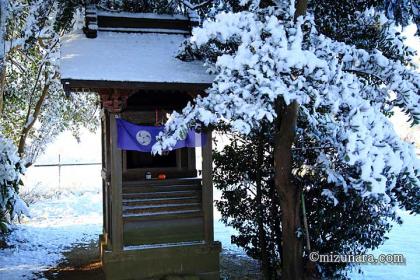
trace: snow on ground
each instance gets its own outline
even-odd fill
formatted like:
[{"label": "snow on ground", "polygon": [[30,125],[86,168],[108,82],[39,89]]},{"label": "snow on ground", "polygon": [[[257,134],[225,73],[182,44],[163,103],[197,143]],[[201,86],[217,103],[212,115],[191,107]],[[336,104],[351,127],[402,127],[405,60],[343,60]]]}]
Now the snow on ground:
[{"label": "snow on ground", "polygon": [[36,279],[33,273],[39,272],[55,266],[64,258],[63,252],[68,251],[76,244],[88,244],[97,240],[102,228],[101,197],[100,193],[96,191],[92,191],[79,195],[80,194],[63,193],[60,197],[56,198],[40,200],[30,206],[32,217],[31,219],[27,219],[21,224],[15,226],[12,232],[6,241],[10,247],[0,251],[0,279]]},{"label": "snow on ground", "polygon": [[362,265],[361,268],[364,273],[365,274],[351,273],[351,279],[360,280],[371,280],[375,279],[388,280],[400,279],[409,280],[415,280],[419,279],[420,265],[420,216],[414,216],[410,215],[406,212],[400,212],[404,223],[402,226],[395,225],[394,227],[388,235],[389,239],[378,249],[372,252],[376,257],[380,254],[403,254],[407,263],[402,265],[392,264]]},{"label": "snow on ground", "polygon": [[[56,266],[64,258],[63,253],[70,250],[75,244],[87,244],[97,241],[102,229],[102,202],[100,172],[100,165],[93,166],[61,167],[61,181],[59,186],[57,167],[30,167],[24,179],[25,185],[21,192],[25,200],[30,203],[29,207],[32,218],[24,218],[21,224],[16,225],[6,241],[9,247],[0,251],[0,279],[39,279],[34,273]],[[82,136],[83,141],[79,144],[69,133],[65,133],[54,143],[48,148],[46,155],[40,158],[36,164],[57,163],[59,153],[63,162],[100,162],[100,138],[96,135],[89,134],[85,132]]]}]

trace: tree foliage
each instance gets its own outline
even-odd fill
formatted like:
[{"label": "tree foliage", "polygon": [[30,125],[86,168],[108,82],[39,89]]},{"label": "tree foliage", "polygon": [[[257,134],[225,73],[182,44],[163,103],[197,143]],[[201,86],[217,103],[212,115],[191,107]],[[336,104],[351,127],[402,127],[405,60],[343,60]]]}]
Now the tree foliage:
[{"label": "tree foliage", "polygon": [[214,163],[215,167],[213,177],[215,187],[222,191],[221,199],[215,203],[222,216],[221,221],[237,230],[239,234],[231,236],[231,242],[244,249],[248,256],[261,261],[261,266],[265,279],[275,279],[279,276],[277,272],[281,263],[281,227],[280,210],[277,193],[274,184],[274,171],[272,167],[273,159],[273,148],[269,140],[268,126],[264,131],[258,131],[246,138],[234,134],[229,136],[229,143],[222,151],[214,153]]},{"label": "tree foliage", "polygon": [[380,7],[384,9],[387,17],[390,19],[396,20],[394,21],[404,27],[408,25],[413,21],[417,26],[417,32],[416,34],[420,36],[420,2],[416,0],[383,0]]},{"label": "tree foliage", "polygon": [[24,214],[29,216],[26,205],[18,195],[19,188],[22,184],[21,177],[25,170],[24,163],[17,154],[17,148],[11,141],[4,138],[0,134],[0,234],[7,232],[10,222]]},{"label": "tree foliage", "polygon": [[[317,32],[311,17],[301,18],[295,24],[290,14],[280,21],[279,10],[265,9],[252,12],[243,12],[235,14],[220,14],[215,21],[206,22],[202,29],[197,29],[191,40],[198,52],[209,58],[208,63],[217,75],[207,97],[198,97],[193,105],[188,105],[180,114],[175,112],[167,125],[163,140],[155,146],[155,152],[170,148],[187,127],[223,123],[240,133],[247,134],[264,120],[272,122],[276,116],[273,101],[280,97],[287,104],[294,100],[301,104],[300,112],[307,117],[306,137],[315,139],[321,147],[330,147],[329,152],[320,152],[313,168],[325,170],[329,181],[341,185],[344,189],[355,188],[363,195],[382,193],[397,186],[397,177],[401,176],[409,182],[408,186],[418,186],[419,168],[413,148],[399,139],[387,117],[394,106],[402,107],[415,125],[420,119],[419,93],[420,77],[414,69],[386,56],[379,49],[365,50],[333,40]],[[342,161],[340,165],[333,163],[337,158]]]},{"label": "tree foliage", "polygon": [[[274,182],[273,151],[273,130],[267,125],[263,125],[263,129],[259,131],[253,131],[250,135],[245,137],[237,134],[230,134],[229,143],[220,152],[216,152],[214,158],[215,167],[214,178],[215,187],[222,191],[222,198],[215,204],[222,215],[222,221],[238,231],[237,235],[232,236],[232,243],[244,248],[247,254],[251,257],[269,263],[261,266],[267,268],[266,279],[276,279],[280,276],[276,273],[281,265],[282,248],[281,243],[281,209],[279,204]],[[303,189],[305,200],[311,251],[323,254],[349,254],[354,255],[365,254],[370,250],[377,248],[387,239],[385,235],[392,227],[392,221],[401,223],[400,219],[394,211],[392,204],[385,204],[379,199],[367,196],[362,198],[354,189],[347,192],[336,186],[325,184],[325,176],[322,171],[308,172],[304,168],[309,162],[315,159],[319,149],[310,148],[304,151],[300,149],[294,149],[294,168],[293,179],[299,187]],[[323,279],[343,279],[347,277],[348,269],[355,266],[349,263],[318,263],[318,269]],[[325,193],[327,188],[336,190],[334,198]],[[302,229],[302,238],[306,239],[305,235]],[[306,143],[307,147],[313,143]],[[263,227],[259,226],[261,220]]]},{"label": "tree foliage", "polygon": [[120,0],[112,1],[106,0],[102,0],[98,2],[100,6],[116,11],[142,12],[159,13],[164,13],[171,14],[175,12],[180,6],[180,1],[156,0],[157,1],[145,0]]},{"label": "tree foliage", "polygon": [[15,142],[18,147],[19,154],[25,157],[26,161],[31,164],[51,140],[61,132],[67,129],[72,130],[77,137],[79,128],[83,126],[94,130],[97,124],[95,114],[97,107],[97,101],[95,97],[89,94],[70,96],[65,95],[60,84],[59,63],[59,39],[77,23],[77,17],[66,15],[70,12],[65,9],[63,1],[41,1],[23,0],[10,2],[8,8],[8,19],[6,25],[5,43],[6,47],[5,66],[5,79],[2,84],[3,100],[2,117],[0,122],[3,129],[3,133]]},{"label": "tree foliage", "polygon": [[[199,97],[180,112],[174,112],[154,148],[157,153],[170,149],[188,127],[226,127],[251,142],[252,134],[262,130],[264,124],[274,124],[286,116],[278,114],[278,106],[299,103],[298,119],[293,147],[293,165],[289,183],[304,193],[307,200],[310,238],[314,248],[321,252],[360,253],[379,246],[390,227],[389,220],[400,221],[395,211],[398,207],[418,213],[420,197],[420,165],[413,147],[399,138],[388,118],[397,106],[404,111],[414,126],[420,122],[420,77],[412,61],[414,51],[406,47],[398,26],[384,14],[379,6],[371,8],[367,1],[362,1],[370,9],[349,5],[348,15],[343,13],[345,5],[320,0],[315,2],[306,16],[295,18],[294,6],[284,1],[241,1],[229,11],[218,13],[196,30],[180,57],[184,59],[205,59],[210,70],[216,77],[205,97]],[[238,166],[231,166],[240,161],[236,158],[224,161],[223,169],[230,170],[218,180],[229,179],[232,186],[221,183],[222,189],[239,187],[240,191],[226,192],[226,204],[219,204],[232,210],[241,203],[247,204],[248,213],[225,212],[225,222],[231,214],[235,218],[228,222],[239,229],[253,227],[250,236],[258,230],[258,212],[249,201],[257,199],[241,188],[250,184],[249,170],[233,184],[234,171],[243,172]],[[345,265],[321,265],[325,277],[340,276]],[[342,14],[324,12],[332,5]],[[253,255],[249,248],[254,241],[242,244]],[[234,241],[245,242],[249,236]],[[303,232],[301,227],[296,232]]]}]

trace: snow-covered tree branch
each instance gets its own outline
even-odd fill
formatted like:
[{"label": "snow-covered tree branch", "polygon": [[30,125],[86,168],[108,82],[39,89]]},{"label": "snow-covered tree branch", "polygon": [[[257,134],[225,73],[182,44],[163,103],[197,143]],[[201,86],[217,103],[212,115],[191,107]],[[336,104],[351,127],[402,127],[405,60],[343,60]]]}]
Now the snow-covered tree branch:
[{"label": "snow-covered tree branch", "polygon": [[[321,170],[325,179],[325,191],[321,193],[335,203],[334,188],[330,189],[326,186],[340,187],[340,191],[357,193],[362,197],[371,197],[388,204],[417,212],[420,195],[420,162],[415,154],[414,147],[399,138],[388,118],[395,106],[401,108],[409,117],[413,125],[420,123],[420,76],[408,58],[413,53],[405,47],[393,24],[380,12],[370,9],[361,14],[366,22],[373,23],[386,32],[381,35],[392,48],[386,48],[380,45],[361,48],[367,42],[361,42],[359,47],[345,41],[339,41],[319,32],[312,13],[296,18],[294,5],[286,5],[262,7],[260,1],[242,1],[251,6],[248,10],[235,13],[222,12],[193,31],[193,35],[180,57],[192,59],[196,57],[206,59],[208,69],[216,75],[213,83],[205,96],[197,98],[180,112],[174,112],[153,149],[156,154],[172,148],[188,128],[212,127],[221,125],[246,136],[266,122],[276,125],[275,163],[290,162],[288,142],[292,141],[295,147],[300,147],[299,137],[311,138],[316,145],[330,148],[318,151],[315,161],[308,163],[307,170]],[[296,191],[296,201],[285,201],[280,207],[290,209],[299,204],[299,191],[287,174],[290,164],[281,167],[276,169],[276,185],[281,197],[285,194]],[[296,126],[296,110],[304,121],[305,127]],[[297,131],[297,137],[293,142],[293,130]],[[300,226],[298,220],[294,220],[295,226]]]},{"label": "snow-covered tree branch", "polygon": [[25,170],[24,164],[21,160],[17,153],[17,149],[10,140],[5,139],[1,134],[0,136],[0,209],[0,234],[6,232],[11,221],[19,217],[23,214],[29,217],[29,213],[25,202],[18,195],[19,186],[21,185],[21,176]]},{"label": "snow-covered tree branch", "polygon": [[[328,158],[321,151],[319,161],[331,175],[330,180],[339,181],[345,187],[359,187],[367,182],[371,187],[363,190],[369,193],[384,193],[385,189],[395,187],[397,175],[406,174],[414,184],[419,185],[420,166],[411,147],[398,138],[385,114],[393,106],[399,106],[407,113],[414,124],[420,121],[420,74],[396,61],[390,60],[376,50],[369,52],[327,38],[316,31],[311,17],[300,18],[295,25],[288,14],[282,14],[283,19],[279,19],[279,11],[265,11],[261,14],[246,12],[234,14],[219,14],[214,21],[207,21],[201,29],[196,29],[191,41],[198,50],[208,48],[218,54],[217,60],[211,66],[217,75],[212,86],[208,91],[208,96],[199,98],[180,113],[174,113],[166,126],[166,133],[155,148],[156,153],[171,147],[186,128],[197,125],[214,125],[220,122],[230,125],[233,130],[247,134],[264,119],[272,122],[275,117],[274,102],[277,98],[282,98],[287,105],[294,100],[298,101],[313,126],[325,125],[329,128],[323,132],[324,144],[333,145],[340,157],[347,160],[347,164],[359,167],[359,174],[354,178],[346,178],[332,171]],[[374,87],[369,85],[365,77],[356,72],[362,72],[369,76],[374,76],[380,78],[380,84]],[[388,182],[387,178],[394,178],[394,184]],[[237,50],[233,50],[230,46],[237,46]]]},{"label": "snow-covered tree branch", "polygon": [[[7,8],[9,16],[6,23],[5,44],[6,48],[5,57],[5,81],[2,85],[2,92],[4,92],[4,103],[1,123],[3,127],[3,132],[17,144],[19,155],[24,156],[28,164],[32,163],[50,141],[59,133],[65,129],[72,129],[77,137],[79,126],[86,126],[92,129],[96,128],[95,115],[97,107],[97,99],[91,94],[66,97],[59,80],[59,39],[66,32],[77,26],[77,17],[80,13],[76,4],[64,4],[60,1],[53,0],[45,1],[29,1],[23,0],[10,2]],[[65,5],[72,5],[69,15]]]}]

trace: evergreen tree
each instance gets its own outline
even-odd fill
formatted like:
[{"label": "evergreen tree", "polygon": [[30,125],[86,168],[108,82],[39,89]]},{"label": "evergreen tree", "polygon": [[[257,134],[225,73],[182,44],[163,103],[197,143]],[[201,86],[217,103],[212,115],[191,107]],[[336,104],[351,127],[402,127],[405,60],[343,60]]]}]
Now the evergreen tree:
[{"label": "evergreen tree", "polygon": [[[371,9],[358,13],[358,27],[373,30],[379,35],[377,42],[384,42],[394,49],[377,44],[371,45],[362,39],[356,44],[346,41],[344,37],[327,36],[329,28],[322,29],[313,10],[302,17],[307,1],[298,1],[296,7],[284,1],[241,1],[244,10],[233,13],[220,13],[193,32],[186,58],[205,58],[216,77],[206,97],[199,97],[180,112],[174,112],[153,150],[158,153],[171,148],[188,127],[205,127],[223,125],[243,135],[249,135],[254,129],[259,130],[263,122],[272,123],[274,150],[274,179],[282,211],[282,250],[288,253],[282,255],[282,279],[303,279],[301,197],[304,185],[295,179],[294,174],[313,174],[305,184],[319,183],[322,188],[318,193],[332,201],[347,204],[355,193],[373,212],[379,203],[387,216],[393,217],[396,206],[418,212],[420,168],[413,147],[399,139],[387,118],[395,106],[402,108],[414,125],[420,121],[419,91],[420,77],[410,62],[411,51],[407,51],[393,22],[388,20],[379,10]],[[319,147],[310,159],[304,152],[300,162],[292,151],[297,148],[304,151],[309,148]],[[345,199],[336,199],[344,195]]]},{"label": "evergreen tree", "polygon": [[171,14],[176,12],[176,10],[180,8],[180,1],[156,0],[118,0],[112,1],[106,0],[102,0],[97,4],[101,7],[113,10],[114,11],[142,12],[157,13],[164,13]]},{"label": "evergreen tree", "polygon": [[0,236],[8,231],[10,223],[17,218],[18,218],[23,214],[29,216],[26,203],[18,196],[19,188],[22,184],[21,177],[25,170],[24,163],[18,156],[16,146],[9,140],[0,135]]},{"label": "evergreen tree", "polygon": [[404,27],[408,25],[413,21],[417,26],[417,35],[420,35],[420,2],[416,0],[383,0],[381,6],[385,11],[387,17],[396,21],[396,22]]},{"label": "evergreen tree", "polygon": [[72,29],[78,18],[69,15],[69,10],[65,9],[66,4],[62,1],[50,0],[46,1],[32,0],[19,0],[8,3],[4,37],[6,49],[4,59],[4,79],[2,79],[1,88],[3,99],[0,124],[2,128],[2,133],[12,140],[18,147],[18,154],[24,158],[28,165],[32,164],[36,158],[59,133],[67,129],[71,129],[76,137],[79,132],[79,128],[83,126],[94,130],[97,126],[95,113],[97,109],[97,101],[95,96],[91,94],[66,96],[62,89],[59,72],[59,38]]},{"label": "evergreen tree", "polygon": [[244,137],[234,134],[229,137],[230,143],[220,152],[214,152],[214,163],[215,167],[213,176],[214,186],[222,191],[222,198],[215,203],[222,216],[222,222],[236,229],[239,234],[232,236],[232,243],[242,247],[249,256],[261,261],[261,268],[265,279],[274,279],[278,278],[277,271],[280,266],[281,244],[280,209],[274,184],[273,161],[272,153],[273,147],[269,139],[270,135],[268,126],[263,130],[254,132],[248,137]]},{"label": "evergreen tree", "polygon": [[[222,215],[222,222],[234,228],[238,231],[237,235],[232,236],[232,243],[244,248],[246,253],[251,257],[261,261],[261,266],[265,279],[278,279],[277,271],[281,264],[282,247],[281,242],[281,211],[274,183],[273,136],[273,130],[266,124],[258,131],[254,131],[249,135],[245,137],[235,133],[229,137],[229,144],[219,152],[215,151],[214,162],[215,166],[214,175],[214,186],[222,191],[222,199],[215,204]],[[294,164],[293,179],[303,190],[309,234],[305,237],[306,233],[302,225],[303,239],[309,238],[311,251],[323,254],[347,254],[356,255],[365,254],[370,250],[377,248],[386,240],[385,234],[391,229],[392,221],[401,223],[400,219],[393,210],[391,204],[383,204],[381,200],[369,196],[362,197],[353,191],[345,192],[338,186],[326,183],[326,178],[321,170],[306,171],[305,166],[312,165],[319,151],[310,141],[303,146],[312,147],[308,149],[295,148],[293,152]],[[331,279],[346,279],[349,268],[355,268],[357,264],[347,263],[318,263],[316,271],[319,273],[316,278]],[[307,271],[311,265],[306,258]],[[332,198],[328,190],[335,190]]]}]

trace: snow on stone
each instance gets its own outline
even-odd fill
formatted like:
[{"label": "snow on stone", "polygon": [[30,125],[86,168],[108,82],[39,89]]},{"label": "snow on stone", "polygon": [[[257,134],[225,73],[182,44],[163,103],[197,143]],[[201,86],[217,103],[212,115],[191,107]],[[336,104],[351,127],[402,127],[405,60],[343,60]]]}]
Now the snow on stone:
[{"label": "snow on stone", "polygon": [[98,38],[88,40],[82,32],[69,34],[61,40],[61,78],[65,79],[140,82],[210,84],[214,78],[208,74],[201,61],[185,62],[176,58],[180,46],[188,37],[183,35],[175,34],[151,34],[104,32],[98,32]]}]

